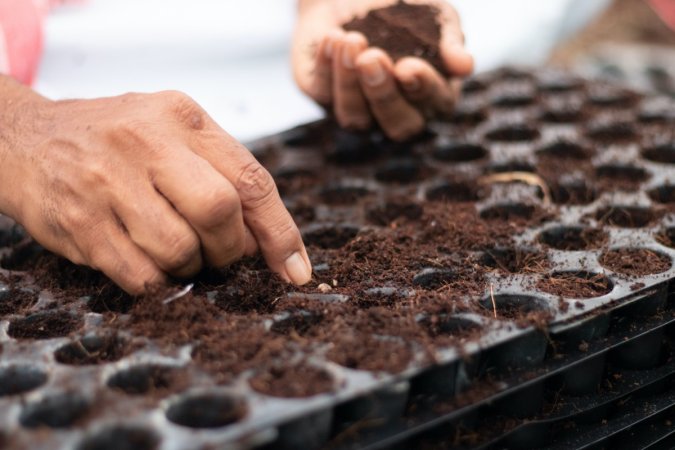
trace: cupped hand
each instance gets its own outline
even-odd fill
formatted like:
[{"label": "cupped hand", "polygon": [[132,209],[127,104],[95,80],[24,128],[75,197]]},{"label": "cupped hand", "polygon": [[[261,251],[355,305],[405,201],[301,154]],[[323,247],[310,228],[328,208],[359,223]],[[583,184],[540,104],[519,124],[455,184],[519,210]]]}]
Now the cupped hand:
[{"label": "cupped hand", "polygon": [[300,10],[294,38],[292,54],[294,75],[300,88],[318,103],[331,109],[340,125],[352,129],[367,129],[376,122],[392,140],[405,140],[422,131],[430,118],[447,115],[452,111],[460,90],[459,80],[473,71],[473,59],[464,48],[464,41],[457,12],[444,0],[408,0],[409,3],[428,4],[439,9],[442,24],[440,48],[442,60],[452,77],[446,79],[426,61],[415,57],[405,57],[395,62],[381,49],[369,47],[366,39],[361,33],[344,31],[341,26],[354,17],[365,15],[369,10],[391,5],[399,0],[300,0]]},{"label": "cupped hand", "polygon": [[303,285],[311,278],[311,266],[299,232],[279,196],[273,179],[246,148],[226,133],[190,98],[178,92],[163,92],[155,94],[131,94],[109,98],[41,103],[31,123],[31,132],[21,134],[21,145],[8,152],[3,164],[2,188],[13,200],[3,202],[12,216],[24,225],[32,236],[45,247],[64,256],[76,264],[85,264],[100,270],[132,295],[144,292],[149,285],[163,282],[167,276],[186,277],[194,275],[205,265],[220,267],[228,265],[244,255],[261,251],[271,269],[290,282]]}]

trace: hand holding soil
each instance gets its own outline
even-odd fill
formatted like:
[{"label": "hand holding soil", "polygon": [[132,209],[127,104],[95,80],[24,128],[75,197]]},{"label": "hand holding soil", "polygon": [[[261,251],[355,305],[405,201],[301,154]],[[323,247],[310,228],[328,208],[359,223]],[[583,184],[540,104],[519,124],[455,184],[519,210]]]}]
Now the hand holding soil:
[{"label": "hand holding soil", "polygon": [[41,245],[79,264],[85,264],[100,270],[133,295],[141,293],[150,285],[163,282],[167,275],[186,277],[194,275],[205,265],[221,267],[260,249],[271,269],[288,281],[304,285],[311,277],[311,267],[298,229],[281,201],[274,182],[269,174],[246,149],[218,126],[192,99],[178,92],[162,92],[155,94],[130,94],[109,98],[52,102],[0,75],[0,94],[4,104],[0,112],[0,212],[17,219]]},{"label": "hand holding soil", "polygon": [[301,0],[293,47],[293,66],[295,78],[302,90],[320,104],[330,108],[341,126],[352,129],[366,129],[377,123],[392,140],[405,140],[422,131],[428,118],[447,115],[451,112],[458,97],[460,77],[470,74],[473,68],[473,59],[464,49],[461,29],[456,11],[446,1],[422,0],[404,2],[397,0]]}]

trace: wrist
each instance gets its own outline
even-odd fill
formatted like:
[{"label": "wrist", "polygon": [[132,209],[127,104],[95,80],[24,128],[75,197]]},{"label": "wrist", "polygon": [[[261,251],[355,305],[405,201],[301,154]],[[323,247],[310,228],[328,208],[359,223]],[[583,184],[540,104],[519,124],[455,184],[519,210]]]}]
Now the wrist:
[{"label": "wrist", "polygon": [[0,213],[7,215],[19,220],[22,194],[26,184],[25,175],[25,167],[30,161],[30,152],[38,143],[44,139],[45,131],[48,127],[50,106],[53,102],[38,94],[29,88],[20,84],[10,77],[0,75]]}]

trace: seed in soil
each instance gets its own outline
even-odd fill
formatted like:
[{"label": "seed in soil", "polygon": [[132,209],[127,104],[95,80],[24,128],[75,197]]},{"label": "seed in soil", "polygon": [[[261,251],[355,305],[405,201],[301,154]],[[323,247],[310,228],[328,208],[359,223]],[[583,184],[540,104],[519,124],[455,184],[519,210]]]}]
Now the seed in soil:
[{"label": "seed in soil", "polygon": [[185,397],[173,403],[168,409],[166,413],[167,419],[176,424],[187,427],[199,429],[218,428],[232,424],[242,419],[247,414],[247,408],[245,403],[240,399],[226,394],[211,393],[205,394],[193,395]]},{"label": "seed in soil", "polygon": [[508,221],[516,219],[524,219],[528,220],[532,218],[536,211],[536,206],[520,203],[510,203],[508,204],[500,204],[489,207],[485,209],[480,213],[480,217],[485,220],[496,221]]},{"label": "seed in soil", "polygon": [[506,273],[536,273],[548,270],[550,264],[545,253],[535,251],[516,248],[492,248],[484,251],[478,259],[478,262],[481,266]]},{"label": "seed in soil", "polygon": [[524,124],[515,124],[513,125],[508,125],[496,128],[488,132],[486,136],[489,140],[497,142],[520,142],[533,141],[539,137],[539,132],[534,128]]},{"label": "seed in soil", "polygon": [[0,397],[21,394],[31,391],[43,385],[48,379],[46,372],[34,366],[28,365],[8,365],[0,367]]},{"label": "seed in soil", "polygon": [[156,433],[148,429],[130,425],[112,425],[84,439],[76,448],[76,450],[154,450],[159,447],[160,439]]},{"label": "seed in soil", "polygon": [[559,140],[545,146],[537,151],[537,155],[541,156],[553,158],[570,159],[581,160],[589,158],[592,153],[586,148],[577,143],[572,142],[565,140]]},{"label": "seed in soil", "polygon": [[44,397],[34,402],[26,404],[20,414],[19,419],[22,426],[29,428],[34,428],[44,426],[52,428],[66,428],[71,426],[86,413],[89,407],[89,402],[79,394],[74,392],[65,392]]},{"label": "seed in soil", "polygon": [[326,370],[306,364],[291,364],[287,365],[279,364],[271,366],[252,377],[249,381],[250,386],[256,391],[262,394],[274,397],[289,398],[303,398],[321,394],[333,391],[336,386],[335,380]]},{"label": "seed in soil", "polygon": [[596,220],[603,224],[620,227],[629,228],[641,228],[649,225],[658,218],[656,213],[651,209],[642,207],[628,206],[609,206],[598,209],[594,215]]},{"label": "seed in soil", "polygon": [[80,318],[72,314],[62,311],[55,310],[36,313],[11,321],[9,325],[8,332],[9,336],[19,339],[48,339],[66,336],[80,328],[82,324]]},{"label": "seed in soil", "polygon": [[87,365],[98,364],[117,361],[126,355],[130,350],[127,342],[116,334],[106,334],[98,335],[94,334],[85,336],[61,347],[54,354],[56,361],[62,364],[75,365]]},{"label": "seed in soil", "polygon": [[536,287],[541,291],[564,298],[579,299],[585,299],[599,297],[608,294],[613,288],[613,284],[610,279],[602,274],[580,271],[578,272],[554,272],[553,274],[547,275],[538,281]]},{"label": "seed in soil", "polygon": [[675,164],[675,142],[671,142],[669,143],[663,144],[647,148],[642,152],[642,156],[646,159],[655,162],[660,163],[671,164]]},{"label": "seed in soil", "polygon": [[12,314],[20,314],[25,312],[38,302],[38,293],[28,289],[12,289],[5,291],[0,291],[0,317]]},{"label": "seed in soil", "polygon": [[357,235],[359,231],[359,227],[348,224],[322,224],[314,225],[308,227],[303,230],[303,239],[307,246],[315,246],[324,249],[336,249],[344,246]]},{"label": "seed in soil", "polygon": [[145,364],[134,366],[117,372],[108,379],[107,384],[111,388],[120,390],[129,395],[136,395],[159,391],[167,391],[172,388],[175,383],[177,374],[177,368],[168,366],[153,364]]},{"label": "seed in soil", "polygon": [[648,191],[649,196],[653,201],[666,204],[675,203],[675,185],[666,184],[654,188]]},{"label": "seed in soil", "polygon": [[483,198],[488,194],[489,188],[480,186],[469,180],[448,180],[437,184],[427,189],[426,194],[426,198],[430,201],[453,202],[469,202],[476,201]]},{"label": "seed in soil", "polygon": [[600,256],[599,261],[603,267],[622,274],[636,276],[642,276],[661,273],[668,271],[672,266],[672,262],[669,257],[653,250],[642,248],[620,248],[605,252]]},{"label": "seed in soil", "polygon": [[600,248],[606,244],[608,240],[608,233],[600,229],[590,228],[558,226],[560,227],[551,228],[544,231],[539,235],[539,241],[552,248],[567,251],[573,251],[590,250]]},{"label": "seed in soil", "polygon": [[445,142],[439,140],[436,145],[433,151],[434,158],[446,162],[466,162],[479,160],[488,156],[488,150],[484,147],[480,145],[465,142],[449,141]]}]

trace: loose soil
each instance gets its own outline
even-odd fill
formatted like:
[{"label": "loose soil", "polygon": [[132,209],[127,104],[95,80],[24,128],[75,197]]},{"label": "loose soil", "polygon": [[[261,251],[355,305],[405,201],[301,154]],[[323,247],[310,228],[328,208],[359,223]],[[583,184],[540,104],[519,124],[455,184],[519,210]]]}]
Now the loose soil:
[{"label": "loose soil", "polygon": [[407,56],[415,56],[426,60],[443,75],[449,76],[449,73],[443,61],[439,47],[441,36],[441,20],[438,9],[434,6],[409,4],[401,0],[392,6],[369,11],[365,17],[356,17],[342,27],[348,31],[356,31],[362,33],[368,41],[369,46],[383,48],[395,61]]},{"label": "loose soil", "polygon": [[284,365],[280,364],[276,364],[264,370],[250,379],[249,383],[254,390],[263,394],[277,397],[290,398],[299,398],[308,397],[332,391],[336,386],[335,380],[326,370],[318,368],[305,364]]},{"label": "loose soil", "polygon": [[611,270],[625,275],[642,276],[661,273],[670,269],[672,265],[671,259],[667,256],[649,249],[637,249],[624,248],[605,252],[599,258],[600,263],[605,267]]},{"label": "loose soil", "polygon": [[578,273],[568,272],[547,275],[536,284],[537,288],[545,292],[565,298],[572,298],[585,299],[597,297],[607,294],[612,290],[612,285],[609,279],[605,276],[601,274],[591,274],[582,272]]}]

